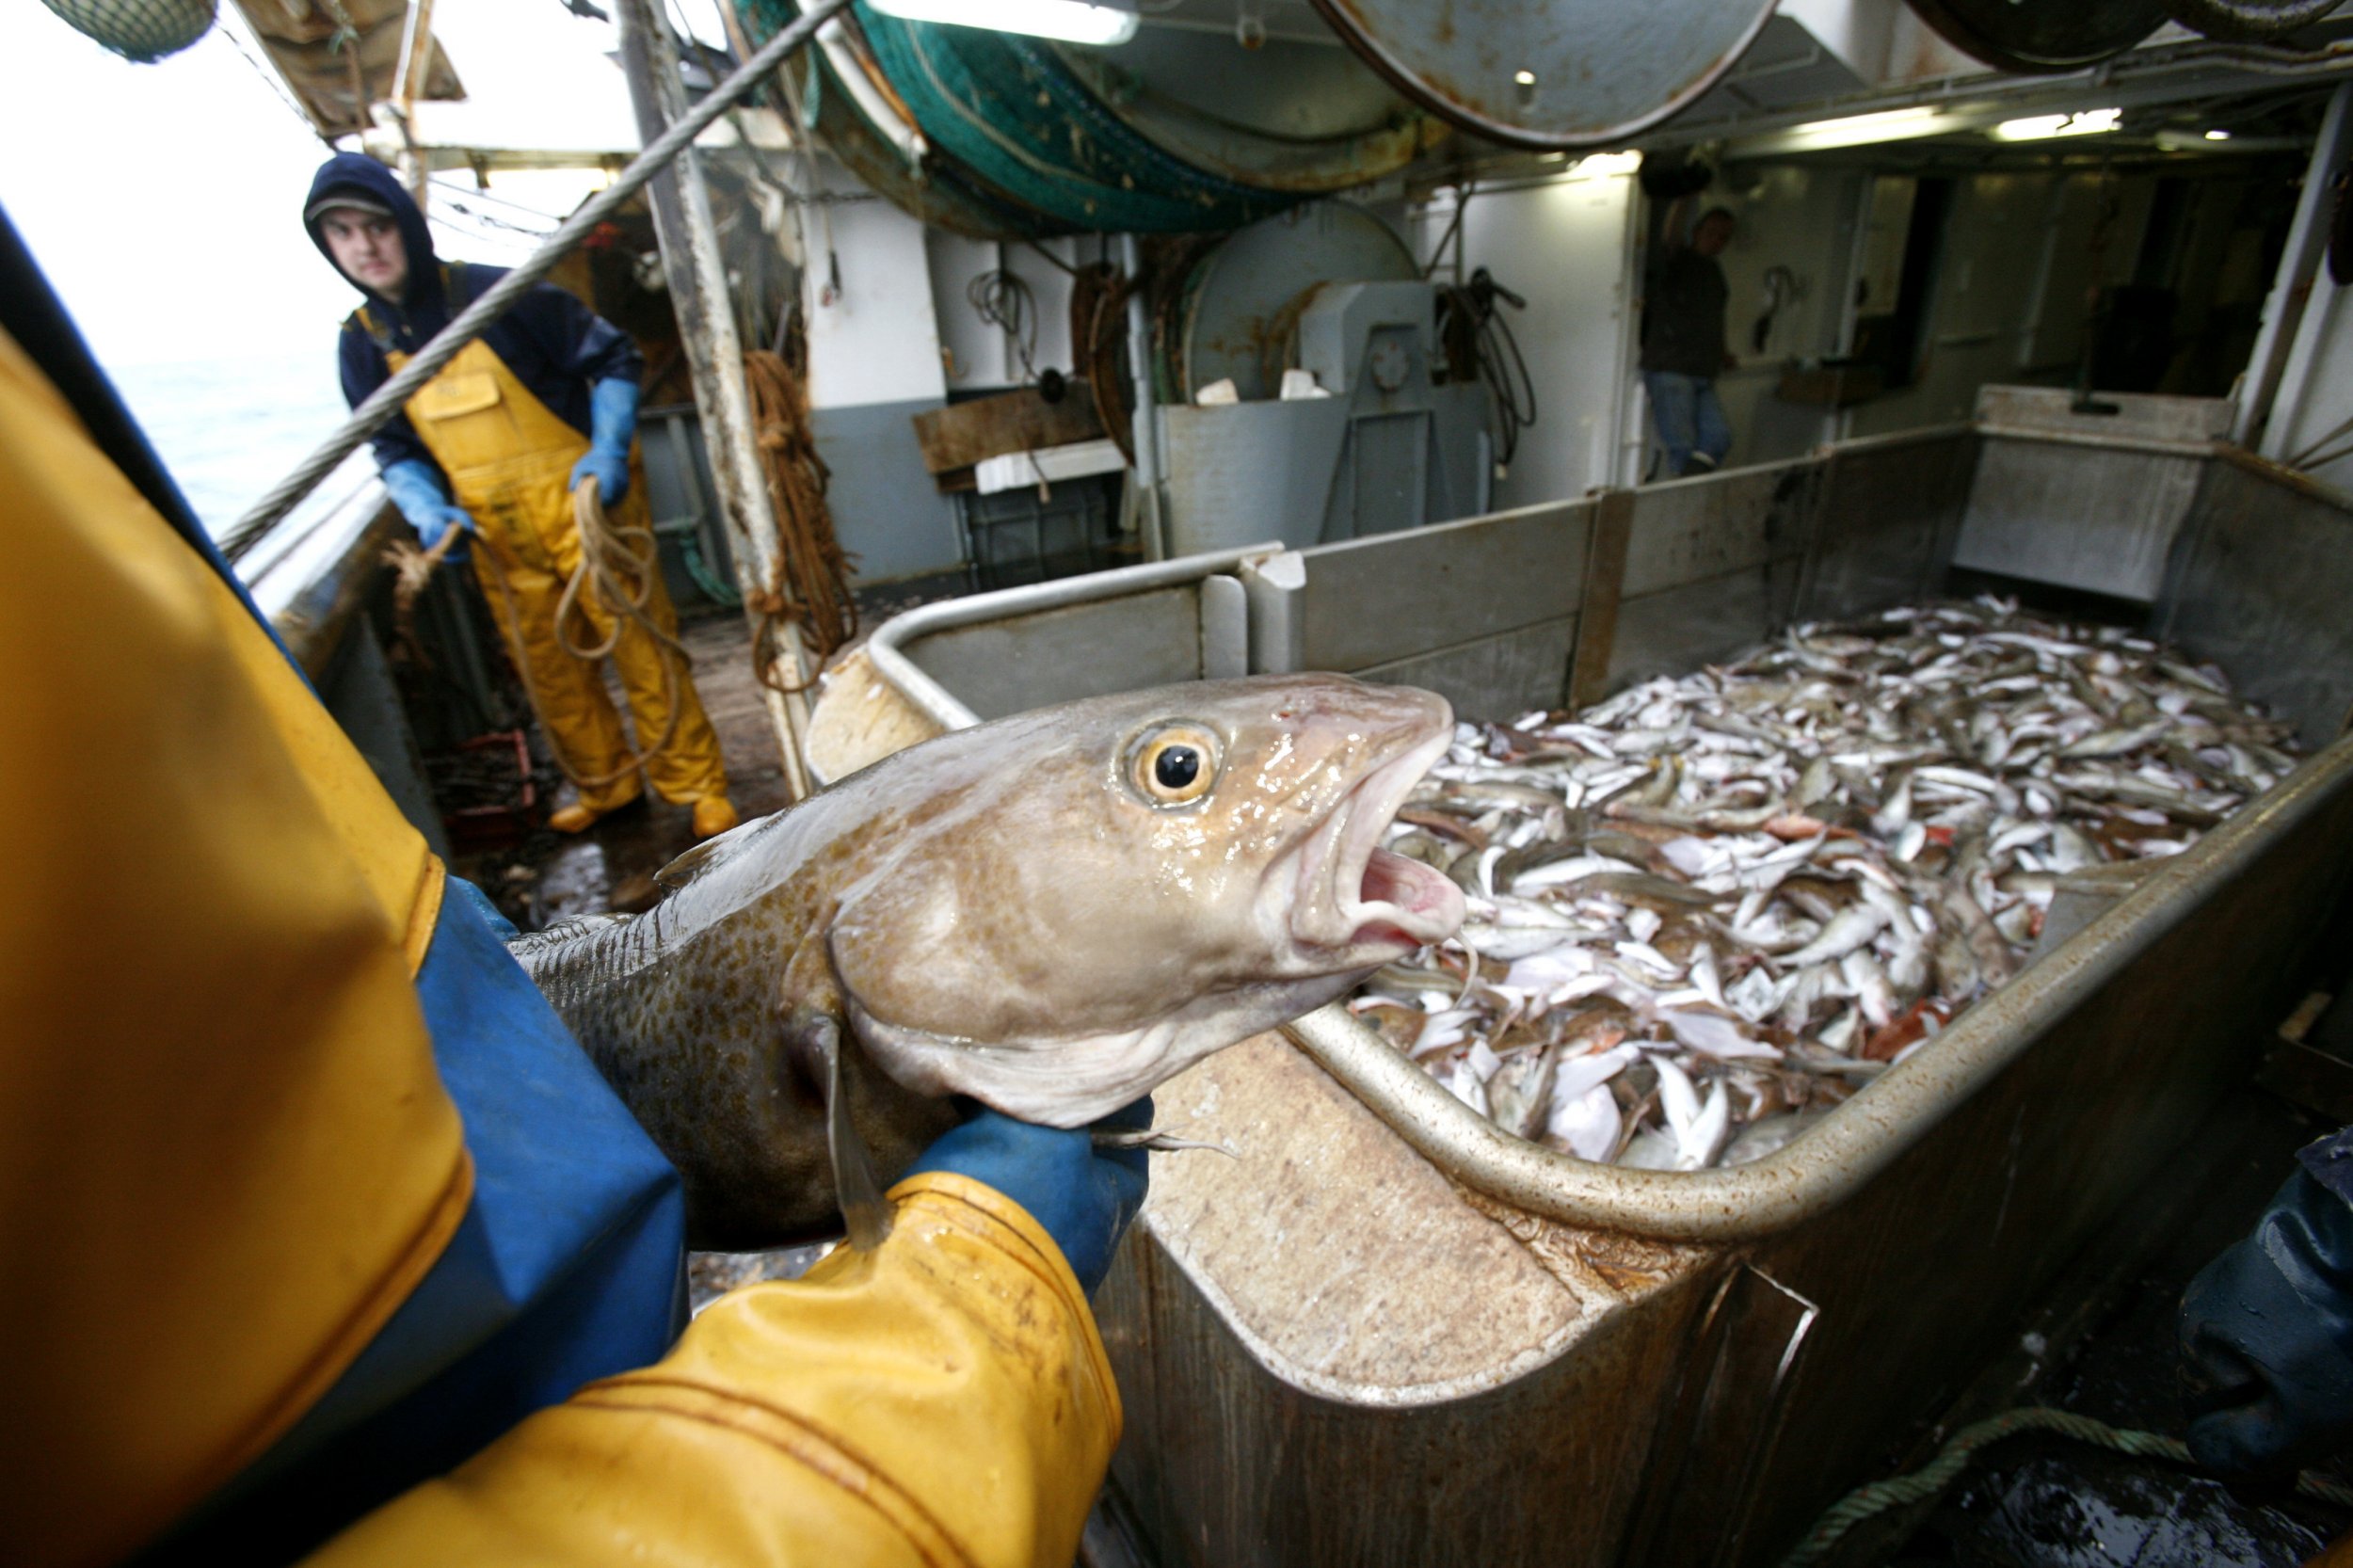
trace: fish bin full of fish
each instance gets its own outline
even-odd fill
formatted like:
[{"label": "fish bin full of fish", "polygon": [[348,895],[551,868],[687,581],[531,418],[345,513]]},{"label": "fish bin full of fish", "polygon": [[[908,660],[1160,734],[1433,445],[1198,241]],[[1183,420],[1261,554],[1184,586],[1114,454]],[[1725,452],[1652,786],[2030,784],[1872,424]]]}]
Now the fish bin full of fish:
[{"label": "fish bin full of fish", "polygon": [[1098,1306],[1128,1415],[1110,1497],[1158,1564],[1769,1562],[1946,1395],[2261,1053],[2353,850],[2353,501],[2184,428],[2180,399],[2133,399],[2105,422],[2073,412],[2066,394],[1989,388],[1974,424],[1828,446],[1804,459],[1296,551],[1272,544],[918,609],[876,634],[875,669],[938,725],[1186,677],[1323,668],[1431,688],[1454,705],[1456,736],[1389,826],[1385,846],[1453,879],[1469,912],[1458,936],[1377,971],[1348,1000],[1198,1064],[1158,1094],[1160,1125],[1221,1151],[1155,1156],[1151,1202]]}]

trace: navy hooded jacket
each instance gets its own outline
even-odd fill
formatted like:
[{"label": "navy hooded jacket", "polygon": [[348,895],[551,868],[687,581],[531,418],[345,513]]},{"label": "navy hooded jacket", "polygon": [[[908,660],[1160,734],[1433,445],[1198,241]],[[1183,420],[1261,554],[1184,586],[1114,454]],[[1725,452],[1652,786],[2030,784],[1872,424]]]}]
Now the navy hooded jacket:
[{"label": "navy hooded jacket", "polygon": [[[504,275],[505,269],[465,263],[440,264],[424,216],[392,171],[363,154],[345,152],[331,157],[315,174],[304,211],[335,190],[351,190],[391,210],[404,242],[408,266],[408,299],[396,305],[361,287],[385,343],[374,340],[355,313],[344,323],[339,346],[342,389],[354,408],[391,377],[386,347],[414,355],[457,313]],[[628,335],[598,316],[568,292],[544,282],[531,290],[481,335],[484,343],[554,414],[585,436],[591,434],[591,387],[609,377],[639,382],[643,358]],[[379,467],[412,457],[434,461],[405,415],[397,415],[373,438]],[[334,262],[315,221],[305,225],[323,256]]]}]

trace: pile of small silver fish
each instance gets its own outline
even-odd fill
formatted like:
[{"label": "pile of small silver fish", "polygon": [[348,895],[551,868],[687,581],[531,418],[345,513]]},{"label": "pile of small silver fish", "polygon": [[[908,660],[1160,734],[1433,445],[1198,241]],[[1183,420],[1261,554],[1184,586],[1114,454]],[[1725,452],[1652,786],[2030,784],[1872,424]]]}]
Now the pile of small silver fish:
[{"label": "pile of small silver fish", "polygon": [[1991,599],[1895,611],[1851,626],[1798,626],[1729,665],[1637,685],[1577,715],[1533,713],[1511,725],[1458,725],[1454,744],[1400,812],[1385,847],[1442,870],[1465,890],[1469,916],[1458,936],[1377,971],[1348,1005],[1459,1098],[1509,1132],[1590,1160],[1673,1171],[1743,1164],[1773,1152],[2015,973],[2037,938],[2060,877],[2105,877],[2178,851],[2289,771],[2288,729],[2231,695],[2222,677],[2120,629],[2054,624]]}]

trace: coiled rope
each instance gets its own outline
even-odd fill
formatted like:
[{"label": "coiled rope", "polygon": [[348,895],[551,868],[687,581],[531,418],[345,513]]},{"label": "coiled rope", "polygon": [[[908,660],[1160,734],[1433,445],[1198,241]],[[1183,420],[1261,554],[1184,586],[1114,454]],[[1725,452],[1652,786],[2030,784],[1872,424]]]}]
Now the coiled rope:
[{"label": "coiled rope", "polygon": [[[554,727],[545,722],[545,709],[523,642],[522,618],[501,547],[479,534],[474,539],[505,607],[504,627],[510,641],[510,654],[558,767],[576,787],[592,791],[629,776],[666,749],[674,739],[680,720],[681,669],[691,658],[680,641],[655,622],[649,609],[659,570],[658,545],[650,527],[615,525],[601,504],[596,481],[589,478],[570,492],[582,554],[558,600],[554,632],[566,652],[593,665],[613,650],[628,625],[639,626],[660,651],[664,679],[665,723],[658,738],[613,770],[596,775],[584,774],[567,754]],[[400,574],[393,587],[396,623],[406,631],[415,600],[454,543],[459,531],[452,528],[431,552],[396,543],[386,554]],[[611,629],[600,639],[581,596],[584,590],[612,614]],[[586,625],[592,641],[575,640],[567,624],[576,618]]]},{"label": "coiled rope", "polygon": [[405,538],[394,539],[384,551],[380,559],[396,572],[392,590],[394,636],[393,650],[397,662],[430,670],[432,664],[414,635],[415,606],[433,575],[464,533],[452,526],[431,549],[422,549]]},{"label": "coiled rope", "polygon": [[784,356],[757,349],[743,357],[755,434],[778,534],[778,580],[772,589],[755,594],[754,668],[764,684],[786,694],[806,690],[811,680],[788,685],[773,674],[778,664],[776,642],[785,622],[796,624],[814,668],[856,635],[858,611],[848,582],[853,559],[840,548],[825,497],[830,472],[816,449],[803,381]]},{"label": "coiled rope", "polygon": [[[1977,1449],[2022,1432],[2043,1431],[2131,1455],[2189,1465],[2195,1462],[2182,1441],[2147,1432],[2115,1428],[2087,1416],[2047,1407],[2027,1407],[2009,1411],[1964,1428],[1945,1444],[1934,1459],[1916,1472],[1859,1486],[1825,1512],[1806,1537],[1782,1560],[1781,1568],[1809,1568],[1824,1560],[1842,1537],[1857,1524],[1884,1511],[1937,1497],[1958,1479]],[[2353,1486],[2308,1471],[2297,1478],[2297,1490],[2302,1495],[2341,1507],[2353,1508]]]}]

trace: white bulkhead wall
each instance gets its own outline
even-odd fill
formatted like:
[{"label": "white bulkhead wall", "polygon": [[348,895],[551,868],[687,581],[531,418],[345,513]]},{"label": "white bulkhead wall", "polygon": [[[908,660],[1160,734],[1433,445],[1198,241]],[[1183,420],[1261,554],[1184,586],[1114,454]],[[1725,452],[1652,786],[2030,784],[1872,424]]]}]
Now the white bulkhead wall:
[{"label": "white bulkhead wall", "polygon": [[926,232],[926,246],[934,307],[939,325],[946,386],[952,392],[993,390],[1020,385],[1028,380],[1009,332],[982,319],[969,301],[972,280],[999,269],[1011,274],[1027,285],[1032,319],[1032,366],[1069,374],[1075,365],[1069,328],[1070,268],[1112,254],[1114,242],[1107,236],[1050,239],[1032,245],[973,239],[935,228]]},{"label": "white bulkhead wall", "polygon": [[807,255],[803,303],[807,319],[812,433],[832,475],[828,498],[838,535],[862,583],[954,571],[963,556],[954,507],[924,470],[910,423],[915,415],[942,407],[946,396],[938,319],[934,306],[924,225],[871,192],[829,160],[820,165],[826,192],[844,198],[803,210]]},{"label": "white bulkhead wall", "polygon": [[[1515,459],[1494,485],[1494,506],[1503,509],[1579,495],[1591,487],[1631,481],[1633,458],[1620,450],[1629,434],[1632,339],[1628,267],[1638,200],[1626,159],[1588,160],[1561,178],[1511,188],[1473,191],[1463,216],[1461,279],[1485,265],[1497,282],[1528,299],[1523,311],[1499,302],[1497,310],[1516,338],[1536,392],[1537,423],[1522,433]],[[1426,263],[1454,216],[1454,195],[1448,191],[1414,215],[1414,245]],[[1455,277],[1452,240],[1435,276],[1443,282]]]},{"label": "white bulkhead wall", "polygon": [[2132,280],[2154,186],[2149,179],[2105,181],[2092,175],[1983,174],[1956,181],[1933,269],[1915,380],[1851,409],[1847,433],[1861,436],[1967,420],[1973,416],[1978,387],[1988,383],[2066,380],[2081,352],[2085,302],[2093,288]]},{"label": "white bulkhead wall", "polygon": [[827,190],[868,199],[835,201],[808,215],[809,257],[805,282],[811,408],[823,409],[923,400],[944,402],[946,388],[927,258],[924,225],[886,200],[872,196],[847,175],[827,165]]}]

